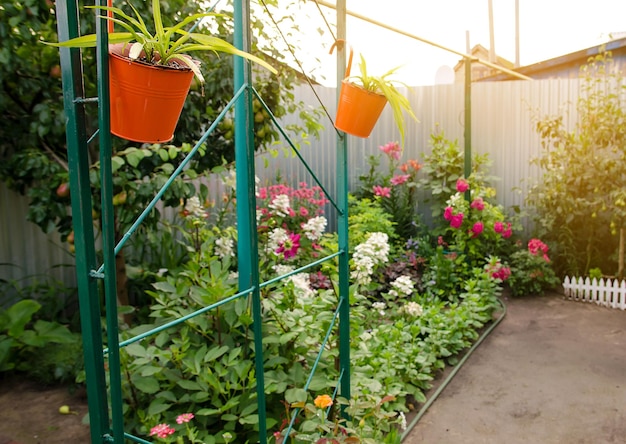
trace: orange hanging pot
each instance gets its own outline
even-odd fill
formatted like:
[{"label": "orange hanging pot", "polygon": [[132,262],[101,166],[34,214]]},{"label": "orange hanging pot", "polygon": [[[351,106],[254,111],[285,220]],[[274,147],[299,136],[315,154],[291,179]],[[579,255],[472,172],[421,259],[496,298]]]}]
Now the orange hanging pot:
[{"label": "orange hanging pot", "polygon": [[[356,84],[349,81],[350,72],[353,58],[353,51],[351,47],[344,80],[342,82],[335,121],[335,127],[344,132],[358,137],[365,138],[369,137],[388,100],[384,95],[369,91]],[[331,53],[335,46],[340,41],[336,41],[331,48]]]},{"label": "orange hanging pot", "polygon": [[190,69],[186,68],[152,65],[131,60],[113,51],[109,55],[111,133],[128,140],[145,143],[164,143],[173,139],[175,129],[194,75]]},{"label": "orange hanging pot", "polygon": [[335,127],[340,130],[352,135],[363,138],[369,137],[384,108],[388,101],[385,96],[366,90],[359,86],[343,79],[335,122]]}]

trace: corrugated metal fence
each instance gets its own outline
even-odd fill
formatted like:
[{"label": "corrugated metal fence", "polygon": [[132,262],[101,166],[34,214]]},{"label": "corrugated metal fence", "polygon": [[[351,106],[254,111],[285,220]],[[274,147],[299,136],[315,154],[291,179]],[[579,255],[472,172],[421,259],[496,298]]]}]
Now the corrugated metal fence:
[{"label": "corrugated metal fence", "polygon": [[[539,155],[541,149],[540,138],[534,129],[536,117],[559,114],[564,116],[567,125],[575,120],[575,107],[580,81],[576,79],[552,79],[548,80],[476,83],[472,85],[472,150],[476,153],[488,153],[493,163],[491,174],[502,179],[495,184],[499,202],[506,207],[516,205],[523,206],[524,195],[530,181],[538,177],[539,170],[530,164],[530,159]],[[74,282],[74,270],[62,265],[71,264],[73,259],[55,234],[46,236],[34,225],[26,221],[27,199],[13,193],[0,182],[0,279],[16,279],[48,273],[72,286]],[[438,85],[411,88],[407,93],[420,123],[408,121],[404,158],[423,160],[424,154],[430,152],[430,135],[441,130],[448,139],[455,140],[463,147],[464,97],[463,85]],[[367,171],[366,157],[370,154],[377,154],[379,146],[399,138],[390,109],[387,107],[369,139],[349,138],[350,185],[354,188],[359,176]],[[311,140],[311,145],[303,147],[301,154],[326,188],[332,193],[336,186],[336,170],[335,155],[336,133],[330,121],[324,119],[321,123],[326,127],[319,140]],[[276,158],[259,156],[257,163],[257,174],[263,183],[271,183],[279,170],[282,177],[294,185],[303,180],[312,185],[312,180],[297,158],[280,155]],[[334,88],[316,87],[316,92],[332,117],[335,113],[336,92]],[[296,90],[295,96],[314,108],[320,105],[309,87],[305,85]],[[264,168],[266,161],[272,167]]]}]

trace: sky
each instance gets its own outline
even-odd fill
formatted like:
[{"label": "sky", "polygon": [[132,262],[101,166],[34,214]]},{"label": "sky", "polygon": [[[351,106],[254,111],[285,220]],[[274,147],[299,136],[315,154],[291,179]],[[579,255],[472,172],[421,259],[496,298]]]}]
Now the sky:
[{"label": "sky", "polygon": [[[603,43],[614,37],[626,37],[626,0],[519,0],[520,65],[524,66],[563,55]],[[489,50],[489,0],[347,0],[347,9],[462,53],[466,52],[466,36],[468,31],[470,47],[480,44]],[[355,53],[354,73],[359,54],[363,54],[368,63],[368,70],[373,74],[381,74],[397,66],[402,66],[394,78],[414,86],[435,84],[437,71],[444,66],[452,68],[461,59],[458,55],[442,50],[352,17],[347,17],[347,39]],[[323,85],[336,85],[335,56],[327,53],[333,40],[313,1],[309,1],[296,13],[303,50],[298,56],[308,74],[313,74]],[[492,0],[493,6],[495,49],[497,54],[515,63],[515,0]],[[337,21],[335,9],[320,6],[331,26]],[[321,28],[326,32],[321,36],[317,28]],[[334,5],[336,0],[325,0]]]}]

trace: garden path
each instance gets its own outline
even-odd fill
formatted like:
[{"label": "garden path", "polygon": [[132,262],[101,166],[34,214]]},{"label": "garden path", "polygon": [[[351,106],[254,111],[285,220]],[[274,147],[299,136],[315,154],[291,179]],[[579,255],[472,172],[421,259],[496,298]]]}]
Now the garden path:
[{"label": "garden path", "polygon": [[597,444],[626,442],[626,312],[597,306],[590,303],[568,301],[558,294],[550,294],[542,297],[506,298],[507,315],[470,357],[454,378],[411,431],[402,444],[531,444]]}]

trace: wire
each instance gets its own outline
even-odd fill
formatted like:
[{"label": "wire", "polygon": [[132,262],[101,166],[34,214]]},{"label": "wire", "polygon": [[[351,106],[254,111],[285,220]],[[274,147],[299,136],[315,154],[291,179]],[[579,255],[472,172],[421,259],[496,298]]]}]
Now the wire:
[{"label": "wire", "polygon": [[317,100],[327,116],[334,128],[338,135],[342,135],[334,126],[334,122],[331,116],[326,107],[319,96],[312,83],[308,75],[305,74],[303,67],[279,26],[278,24],[269,10],[264,0],[259,0],[262,5],[276,28],[287,47],[293,58],[300,70],[300,72],[303,76],[311,89]]},{"label": "wire", "polygon": [[324,14],[321,9],[320,5],[317,0],[314,0],[315,3],[319,12],[325,23],[332,37],[333,37],[333,41],[337,41],[337,39],[333,31]]}]

